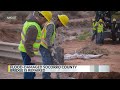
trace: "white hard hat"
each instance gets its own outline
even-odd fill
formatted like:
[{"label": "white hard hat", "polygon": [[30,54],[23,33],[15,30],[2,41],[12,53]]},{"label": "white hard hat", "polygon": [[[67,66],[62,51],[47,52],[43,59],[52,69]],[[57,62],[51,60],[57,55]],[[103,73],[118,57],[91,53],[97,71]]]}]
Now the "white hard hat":
[{"label": "white hard hat", "polygon": [[114,21],[116,21],[115,17],[113,20]]}]

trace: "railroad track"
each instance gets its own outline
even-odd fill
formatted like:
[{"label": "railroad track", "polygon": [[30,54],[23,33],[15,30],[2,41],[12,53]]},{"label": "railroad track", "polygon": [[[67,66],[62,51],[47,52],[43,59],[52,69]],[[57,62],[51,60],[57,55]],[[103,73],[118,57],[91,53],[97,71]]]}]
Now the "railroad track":
[{"label": "railroad track", "polygon": [[[12,43],[4,42],[0,42],[0,56],[3,57],[9,58],[13,59],[22,60],[22,58],[18,49],[18,45],[20,44]],[[38,59],[40,59],[38,62],[40,61],[41,63],[42,59],[41,61],[41,57],[39,54]]]}]

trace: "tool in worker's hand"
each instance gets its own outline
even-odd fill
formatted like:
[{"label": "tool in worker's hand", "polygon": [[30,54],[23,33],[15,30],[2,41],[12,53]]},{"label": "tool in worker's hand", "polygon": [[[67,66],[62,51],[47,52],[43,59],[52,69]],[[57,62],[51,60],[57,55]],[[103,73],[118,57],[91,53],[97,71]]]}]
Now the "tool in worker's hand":
[{"label": "tool in worker's hand", "polygon": [[[57,56],[55,48],[51,48],[51,53],[53,65],[60,65],[59,61],[57,59],[56,54]],[[58,71],[56,74],[57,75],[57,79],[60,79],[60,76]]]}]

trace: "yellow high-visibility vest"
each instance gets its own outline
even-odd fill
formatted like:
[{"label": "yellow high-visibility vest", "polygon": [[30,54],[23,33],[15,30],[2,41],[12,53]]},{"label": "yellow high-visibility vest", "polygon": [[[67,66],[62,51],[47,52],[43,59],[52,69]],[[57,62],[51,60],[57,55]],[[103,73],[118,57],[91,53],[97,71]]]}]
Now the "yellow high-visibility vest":
[{"label": "yellow high-visibility vest", "polygon": [[95,27],[97,24],[97,22],[93,22],[92,24],[93,28],[93,30],[96,30],[96,27]]},{"label": "yellow high-visibility vest", "polygon": [[18,50],[22,52],[26,52],[26,50],[24,45],[25,41],[25,37],[28,29],[30,26],[35,26],[37,28],[38,32],[36,40],[34,44],[33,45],[33,50],[35,55],[38,55],[39,54],[39,50],[41,39],[41,32],[42,34],[41,30],[40,25],[35,22],[30,22],[26,21],[23,26],[23,29],[21,33],[21,39],[18,49],[20,49]]},{"label": "yellow high-visibility vest", "polygon": [[103,32],[103,24],[98,24],[97,31],[99,33]]},{"label": "yellow high-visibility vest", "polygon": [[54,45],[55,36],[56,38],[56,33],[55,26],[53,22],[47,22],[42,30],[41,45],[47,49],[48,49],[48,46],[46,40],[45,42],[47,30],[46,29],[49,24],[53,24],[54,26],[54,30],[53,34],[50,39],[51,46],[53,43]]}]

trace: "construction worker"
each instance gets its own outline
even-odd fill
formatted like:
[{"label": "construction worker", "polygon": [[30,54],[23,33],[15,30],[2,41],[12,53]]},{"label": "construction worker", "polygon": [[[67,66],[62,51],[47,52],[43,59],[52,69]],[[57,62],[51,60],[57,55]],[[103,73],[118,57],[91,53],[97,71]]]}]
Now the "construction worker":
[{"label": "construction worker", "polygon": [[93,28],[92,32],[93,30],[92,40],[90,41],[93,41],[94,40],[97,33],[96,27],[97,23],[98,22],[94,19],[92,19],[92,28],[93,26],[92,30]]},{"label": "construction worker", "polygon": [[[58,27],[65,26],[66,28],[67,23],[68,25],[69,19],[66,15],[59,15],[58,14],[57,19],[53,24],[52,20],[49,24],[49,22],[45,24],[45,25],[42,31],[42,35],[40,48],[40,52],[42,57],[43,65],[53,65],[53,58],[51,54],[52,53],[52,49],[54,45],[54,41],[56,36],[56,30]],[[42,78],[45,79],[51,79],[51,73],[47,72],[43,72],[42,74]]]},{"label": "construction worker", "polygon": [[104,42],[103,30],[105,25],[104,24],[103,20],[101,19],[100,18],[96,26],[97,30],[96,40],[96,44],[102,45]]},{"label": "construction worker", "polygon": [[110,26],[112,26],[111,31],[112,40],[112,44],[116,44],[117,36],[118,28],[118,24],[116,23],[116,19],[114,17],[112,25]]},{"label": "construction worker", "polygon": [[[21,53],[24,65],[35,65],[35,62],[37,59],[36,55],[40,54],[38,53],[40,45],[42,33],[41,34],[42,26],[43,26],[45,22],[50,21],[52,18],[52,13],[49,11],[35,11],[32,16],[29,17],[24,24],[23,27],[21,35],[21,40],[18,48]],[[24,79],[34,79],[35,75],[35,72],[24,72]]]}]

